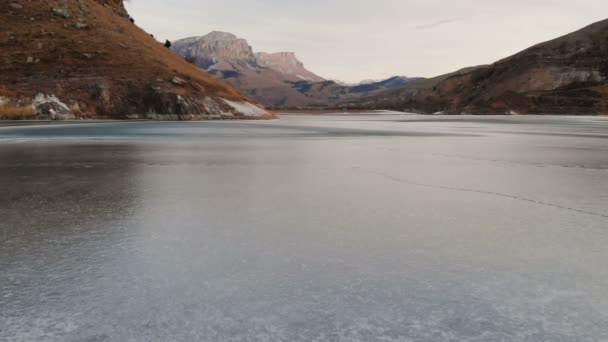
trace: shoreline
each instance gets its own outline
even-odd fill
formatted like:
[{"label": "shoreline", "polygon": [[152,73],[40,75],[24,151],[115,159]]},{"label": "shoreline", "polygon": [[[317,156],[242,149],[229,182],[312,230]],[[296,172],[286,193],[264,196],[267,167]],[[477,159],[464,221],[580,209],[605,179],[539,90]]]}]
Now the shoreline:
[{"label": "shoreline", "polygon": [[444,114],[440,115],[434,114],[424,114],[384,110],[366,111],[362,110],[345,112],[325,110],[313,111],[297,110],[289,110],[287,111],[278,111],[274,112],[276,116],[270,119],[249,118],[241,119],[220,119],[198,120],[162,120],[128,119],[123,120],[113,119],[94,119],[72,120],[0,120],[0,128],[31,126],[73,125],[82,124],[136,123],[149,122],[217,122],[221,121],[240,122],[263,121],[271,121],[278,120],[282,117],[299,116],[375,116],[382,115],[419,116],[431,118],[463,118],[470,117],[481,118],[506,117],[521,118],[532,118],[536,117],[555,118],[564,118],[568,117],[577,118],[593,118],[603,120],[608,120],[608,115],[590,114],[581,115],[537,114],[515,115],[483,114],[462,114],[454,115]]}]

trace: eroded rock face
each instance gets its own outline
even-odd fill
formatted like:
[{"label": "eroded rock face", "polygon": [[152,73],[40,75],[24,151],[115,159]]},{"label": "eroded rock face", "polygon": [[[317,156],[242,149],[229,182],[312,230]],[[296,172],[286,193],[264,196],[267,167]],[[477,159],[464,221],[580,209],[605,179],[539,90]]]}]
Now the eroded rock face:
[{"label": "eroded rock face", "polygon": [[40,93],[34,99],[32,103],[32,111],[36,118],[44,120],[46,119],[55,120],[71,120],[77,118],[72,112],[69,106],[64,103],[58,99],[55,95],[48,95]]}]

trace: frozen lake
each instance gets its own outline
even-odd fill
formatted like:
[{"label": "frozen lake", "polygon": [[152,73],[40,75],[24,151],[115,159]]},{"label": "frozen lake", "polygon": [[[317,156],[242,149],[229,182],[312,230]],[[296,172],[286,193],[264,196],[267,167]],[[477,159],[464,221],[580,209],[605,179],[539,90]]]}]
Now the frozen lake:
[{"label": "frozen lake", "polygon": [[608,117],[447,117],[377,114],[373,115],[289,116],[273,121],[237,122],[118,122],[90,124],[0,127],[0,341],[469,341],[608,341]]}]

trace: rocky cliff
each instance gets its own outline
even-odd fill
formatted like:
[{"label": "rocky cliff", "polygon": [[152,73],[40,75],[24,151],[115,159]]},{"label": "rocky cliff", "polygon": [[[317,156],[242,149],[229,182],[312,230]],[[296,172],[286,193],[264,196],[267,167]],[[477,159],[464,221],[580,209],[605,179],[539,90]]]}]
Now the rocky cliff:
[{"label": "rocky cliff", "polygon": [[14,0],[0,3],[0,112],[0,118],[61,119],[92,118],[200,119],[219,118],[272,117],[267,112],[244,97],[232,87],[214,78],[192,65],[133,24],[121,0],[72,0],[18,1]]},{"label": "rocky cliff", "polygon": [[472,68],[436,78],[428,81],[416,82],[398,90],[385,92],[359,100],[345,103],[345,107],[364,108],[390,108],[426,112],[497,114],[531,113],[540,114],[608,114],[608,20],[604,20],[563,37],[537,45],[491,65]]},{"label": "rocky cliff", "polygon": [[180,55],[190,58],[201,66],[207,69],[229,69],[234,70],[238,67],[231,64],[236,63],[243,63],[247,66],[254,68],[256,67],[256,58],[251,47],[248,45],[247,41],[229,33],[214,31],[203,37],[195,37],[179,40],[173,43],[172,48]]},{"label": "rocky cliff", "polygon": [[307,105],[324,102],[326,100],[313,99],[302,92],[294,85],[299,82],[307,82],[311,83],[324,81],[324,79],[307,70],[292,52],[271,53],[254,53],[252,48],[246,41],[230,33],[214,31],[204,36],[182,39],[174,42],[172,48],[179,54],[217,78],[231,84],[238,89],[267,106],[274,107]]},{"label": "rocky cliff", "polygon": [[294,52],[267,53],[261,52],[256,54],[256,62],[260,65],[280,72],[287,75],[291,75],[301,80],[313,82],[320,82],[325,81],[325,79],[307,70],[302,62],[298,60]]}]

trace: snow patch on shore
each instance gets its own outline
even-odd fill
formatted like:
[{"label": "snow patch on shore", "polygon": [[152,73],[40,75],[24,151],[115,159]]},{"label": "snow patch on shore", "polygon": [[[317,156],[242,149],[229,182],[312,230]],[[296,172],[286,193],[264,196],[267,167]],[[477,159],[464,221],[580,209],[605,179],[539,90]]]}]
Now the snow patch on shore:
[{"label": "snow patch on shore", "polygon": [[256,117],[260,117],[269,114],[265,110],[251,103],[247,102],[238,102],[225,99],[221,100],[231,107],[236,111],[244,115],[249,116]]},{"label": "snow patch on shore", "polygon": [[312,81],[310,82],[314,81],[310,78],[297,74],[298,75],[294,75],[298,78],[306,81]]}]

